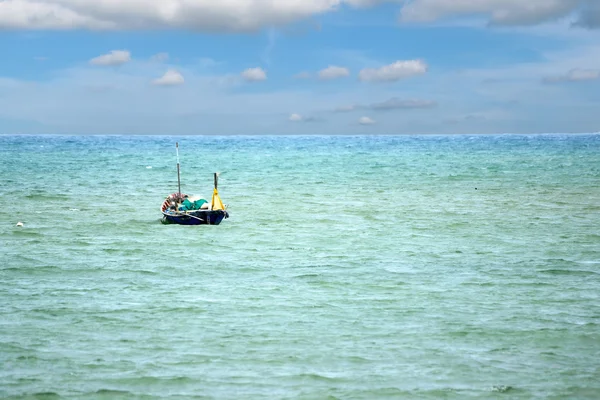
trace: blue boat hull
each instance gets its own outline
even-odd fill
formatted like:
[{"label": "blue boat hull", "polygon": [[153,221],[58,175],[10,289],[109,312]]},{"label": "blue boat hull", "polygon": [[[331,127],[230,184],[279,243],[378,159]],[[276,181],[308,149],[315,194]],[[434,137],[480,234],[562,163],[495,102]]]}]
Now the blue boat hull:
[{"label": "blue boat hull", "polygon": [[163,212],[162,223],[167,224],[190,225],[218,225],[225,219],[229,217],[227,211],[223,210],[198,210],[196,211],[190,211],[185,214],[179,213],[175,213],[167,211]]}]

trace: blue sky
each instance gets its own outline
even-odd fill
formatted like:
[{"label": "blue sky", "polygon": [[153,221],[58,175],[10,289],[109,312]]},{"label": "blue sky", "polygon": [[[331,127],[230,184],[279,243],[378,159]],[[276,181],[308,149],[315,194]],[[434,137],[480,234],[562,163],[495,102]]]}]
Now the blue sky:
[{"label": "blue sky", "polygon": [[595,0],[282,0],[129,0],[94,2],[75,0],[0,0],[0,134],[31,133],[79,134],[399,134],[597,132],[600,128],[600,4]]}]

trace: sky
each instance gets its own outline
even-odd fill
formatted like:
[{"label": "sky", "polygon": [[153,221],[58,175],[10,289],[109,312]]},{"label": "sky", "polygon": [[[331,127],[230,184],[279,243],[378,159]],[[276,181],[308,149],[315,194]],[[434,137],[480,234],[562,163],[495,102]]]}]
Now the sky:
[{"label": "sky", "polygon": [[114,0],[0,0],[0,134],[199,134],[203,135],[408,134],[586,133],[600,132],[600,0]]}]

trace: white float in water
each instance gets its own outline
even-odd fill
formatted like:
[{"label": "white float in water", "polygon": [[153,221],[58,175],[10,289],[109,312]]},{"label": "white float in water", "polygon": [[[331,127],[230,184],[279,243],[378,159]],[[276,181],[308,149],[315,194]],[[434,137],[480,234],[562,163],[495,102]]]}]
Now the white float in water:
[{"label": "white float in water", "polygon": [[15,225],[18,227],[22,227],[23,225],[23,223],[21,222],[19,222]]}]

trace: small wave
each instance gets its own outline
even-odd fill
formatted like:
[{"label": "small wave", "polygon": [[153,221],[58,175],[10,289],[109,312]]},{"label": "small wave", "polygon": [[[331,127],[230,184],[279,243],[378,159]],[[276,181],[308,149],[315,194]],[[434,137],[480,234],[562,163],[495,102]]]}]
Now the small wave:
[{"label": "small wave", "polygon": [[510,351],[511,349],[507,347],[502,347],[500,348],[496,348],[489,350],[490,353],[499,352],[501,352]]},{"label": "small wave", "polygon": [[590,265],[600,264],[600,261],[589,260],[587,261],[577,261],[579,264]]},{"label": "small wave", "polygon": [[538,272],[545,273],[555,275],[565,275],[586,276],[593,276],[600,275],[598,272],[586,270],[574,270],[552,269],[544,269],[546,270],[541,270]]},{"label": "small wave", "polygon": [[[179,384],[183,383],[194,382],[194,379],[187,376],[158,377],[154,376],[143,376],[145,377],[131,378],[127,378],[117,379],[117,381],[125,384],[148,385],[159,383],[171,382]],[[100,389],[105,391],[104,394],[130,394],[130,392],[125,391],[105,389]],[[152,348],[153,351],[172,351],[172,348]]]},{"label": "small wave", "polygon": [[[32,398],[37,399],[50,399],[61,398],[61,397],[58,393],[52,392],[38,392],[30,395]],[[30,396],[24,396],[26,398]]]},{"label": "small wave", "polygon": [[54,265],[41,265],[43,266],[35,265],[28,265],[26,266],[25,265],[18,267],[12,267],[0,268],[0,271],[17,271],[31,273],[41,273],[45,272],[64,271],[64,269]]},{"label": "small wave", "polygon": [[38,358],[38,357],[30,355],[22,355],[17,357],[17,360],[23,361],[24,360],[37,360]]},{"label": "small wave", "polygon": [[305,373],[303,374],[302,374],[290,376],[290,378],[299,378],[303,380],[313,380],[331,382],[336,382],[343,381],[344,379],[340,377],[332,377],[323,375],[316,373]]},{"label": "small wave", "polygon": [[468,286],[487,287],[491,287],[498,286],[498,283],[492,282],[464,282],[459,285],[464,286]]},{"label": "small wave", "polygon": [[555,356],[558,355],[554,352],[549,351],[545,351],[540,353],[542,355]]},{"label": "small wave", "polygon": [[157,313],[163,313],[167,314],[174,313],[183,313],[187,312],[196,313],[202,313],[206,312],[206,310],[200,307],[196,306],[192,306],[188,307],[182,307],[162,308],[152,309],[152,312],[156,314]]},{"label": "small wave", "polygon": [[364,357],[353,355],[354,356],[349,356],[345,357],[345,360],[348,361],[358,363],[363,363],[372,362],[372,360]]},{"label": "small wave", "polygon": [[0,271],[20,271],[23,269],[19,267],[3,267],[5,268],[0,268]]},{"label": "small wave", "polygon": [[28,229],[19,228],[12,231],[14,236],[25,237],[43,237],[44,235],[34,230]]},{"label": "small wave", "polygon": [[54,194],[40,193],[31,193],[24,196],[22,196],[26,199],[31,200],[56,201],[64,201],[69,199],[69,196],[62,194],[58,194],[52,193]]},{"label": "small wave", "polygon": [[317,278],[321,276],[320,274],[300,274],[302,275],[297,275],[293,277],[295,278]]},{"label": "small wave", "polygon": [[[411,398],[411,396],[415,394],[415,392],[403,390],[399,388],[393,387],[386,387],[382,388],[375,388],[364,392],[364,394],[368,396],[368,398],[384,398],[388,397],[401,398]],[[427,390],[426,394],[435,396],[440,391],[436,390],[432,392]],[[424,393],[421,391],[416,391],[420,395]],[[441,395],[448,395],[442,391]]]},{"label": "small wave", "polygon": [[107,395],[113,395],[117,396],[124,395],[128,395],[132,393],[130,392],[125,390],[109,389],[100,389],[95,392],[96,394]]},{"label": "small wave", "polygon": [[146,270],[124,269],[120,269],[120,271],[125,272],[129,272],[138,273],[144,275],[157,275],[160,273],[156,271]]},{"label": "small wave", "polygon": [[524,282],[514,282],[510,284],[511,286],[516,287],[553,287],[557,285],[555,282],[545,282],[537,281],[530,282],[526,281]]},{"label": "small wave", "polygon": [[491,391],[494,392],[505,393],[513,390],[515,389],[511,386],[503,385],[494,385],[496,386],[492,386]]}]

